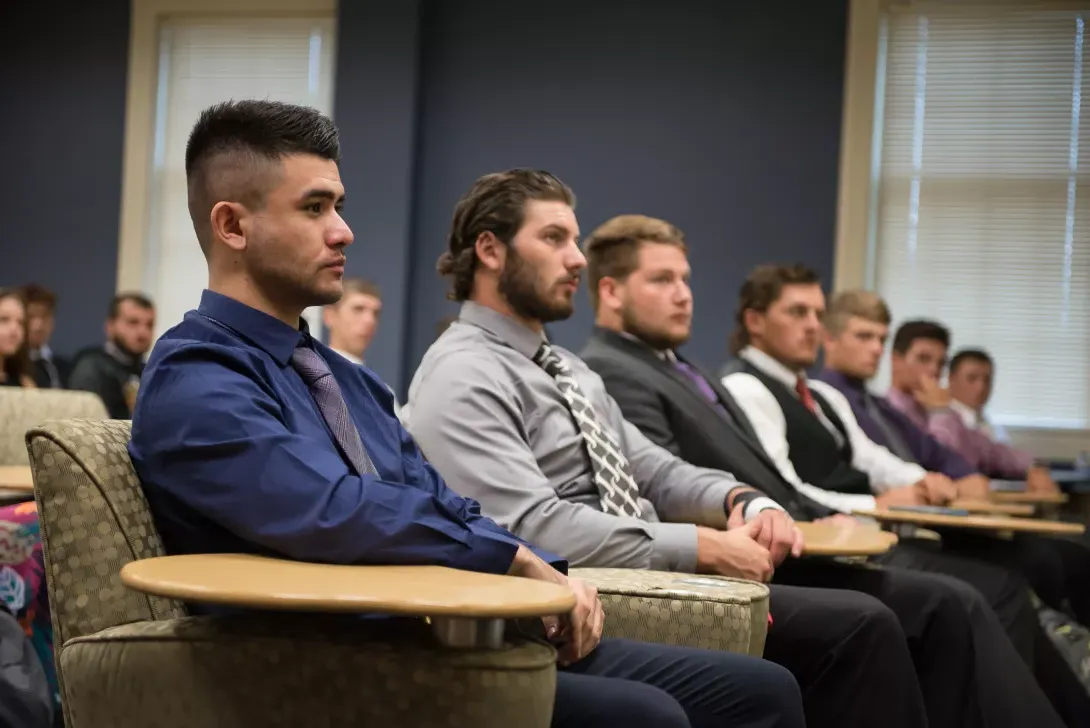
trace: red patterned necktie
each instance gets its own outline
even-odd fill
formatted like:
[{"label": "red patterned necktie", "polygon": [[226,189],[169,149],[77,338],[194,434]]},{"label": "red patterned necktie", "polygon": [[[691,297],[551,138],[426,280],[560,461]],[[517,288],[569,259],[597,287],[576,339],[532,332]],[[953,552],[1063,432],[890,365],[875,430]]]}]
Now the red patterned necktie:
[{"label": "red patterned necktie", "polygon": [[818,411],[816,403],[804,377],[799,376],[796,385],[796,391],[802,404],[812,413],[816,415]]}]

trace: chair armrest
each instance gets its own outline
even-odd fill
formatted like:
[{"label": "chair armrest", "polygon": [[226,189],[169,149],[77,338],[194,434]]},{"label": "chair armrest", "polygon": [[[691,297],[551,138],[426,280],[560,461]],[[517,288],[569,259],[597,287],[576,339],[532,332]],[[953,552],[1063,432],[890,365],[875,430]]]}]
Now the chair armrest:
[{"label": "chair armrest", "polygon": [[266,610],[322,612],[378,613],[391,615],[488,619],[510,619],[566,613],[574,606],[575,596],[568,587],[530,579],[463,571],[437,566],[352,566],[310,563],[240,554],[206,554],[158,557],[130,562],[121,569],[121,582],[134,590],[191,602]]},{"label": "chair armrest", "polygon": [[502,728],[513,725],[546,728],[551,718],[556,682],[555,649],[537,642],[510,642],[495,650],[450,650],[437,645],[423,621],[412,619],[369,619],[347,615],[249,614],[220,617],[197,617],[128,624],[70,640],[58,650],[67,725],[77,728],[103,728],[117,726],[156,726],[160,728],[191,728],[198,726],[378,725],[404,727],[456,725]]},{"label": "chair armrest", "polygon": [[767,630],[769,589],[761,584],[732,578],[644,570],[601,568],[574,568],[569,574],[594,584],[599,592],[606,615],[604,635],[658,643],[719,650],[762,656]]}]

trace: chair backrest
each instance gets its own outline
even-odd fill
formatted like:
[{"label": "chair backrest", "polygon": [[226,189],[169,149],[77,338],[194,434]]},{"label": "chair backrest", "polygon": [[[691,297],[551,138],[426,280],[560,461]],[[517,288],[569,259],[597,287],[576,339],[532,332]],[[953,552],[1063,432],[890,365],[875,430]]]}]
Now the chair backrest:
[{"label": "chair backrest", "polygon": [[118,572],[130,561],[164,555],[163,546],[127,451],[131,428],[129,420],[65,420],[47,422],[25,433],[34,480],[55,641],[58,649],[71,639],[132,622],[185,617],[185,608],[177,601],[140,594],[123,586]]},{"label": "chair backrest", "polygon": [[28,430],[45,421],[79,418],[94,419],[105,419],[109,416],[102,400],[94,393],[79,391],[9,387],[0,387],[0,465],[28,465],[28,455],[25,437]]}]

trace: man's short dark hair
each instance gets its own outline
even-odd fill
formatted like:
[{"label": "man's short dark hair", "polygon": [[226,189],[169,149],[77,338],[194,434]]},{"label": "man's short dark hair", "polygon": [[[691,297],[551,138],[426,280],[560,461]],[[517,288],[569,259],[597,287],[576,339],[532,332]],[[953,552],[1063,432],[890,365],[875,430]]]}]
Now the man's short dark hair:
[{"label": "man's short dark hair", "polygon": [[765,264],[757,267],[748,275],[741,288],[735,318],[735,327],[730,340],[730,352],[736,355],[750,344],[750,336],[745,324],[746,311],[753,310],[762,313],[767,312],[781,297],[785,287],[789,285],[806,285],[821,284],[820,276],[813,270],[801,264],[787,265],[779,265]]},{"label": "man's short dark hair", "polygon": [[21,287],[21,294],[24,302],[27,306],[34,305],[42,305],[51,313],[55,312],[58,299],[57,295],[49,289],[39,284],[29,284]]},{"label": "man's short dark hair", "polygon": [[283,157],[298,154],[308,154],[339,163],[340,155],[338,130],[331,120],[313,108],[274,101],[258,100],[226,101],[205,109],[200,115],[190,134],[186,148],[185,165],[188,187],[189,210],[198,239],[206,256],[210,250],[211,236],[209,214],[215,203],[225,200],[237,201],[252,209],[260,209],[276,180],[273,170]]},{"label": "man's short dark hair", "polygon": [[123,303],[127,302],[131,302],[139,308],[147,310],[154,310],[154,305],[151,299],[143,293],[128,291],[116,294],[111,300],[109,307],[108,314],[109,320],[115,320],[120,314],[120,310]]},{"label": "man's short dark hair", "polygon": [[975,362],[988,365],[994,369],[994,362],[991,356],[987,352],[982,349],[963,349],[956,354],[951,360],[949,366],[949,373],[953,375],[961,364],[967,362]]},{"label": "man's short dark hair", "polygon": [[448,251],[442,254],[436,267],[441,276],[451,276],[452,282],[448,298],[455,301],[464,301],[470,297],[477,265],[476,242],[480,235],[490,231],[502,244],[508,245],[523,225],[526,202],[532,200],[559,201],[575,207],[575,197],[571,189],[555,176],[546,171],[521,168],[515,168],[505,172],[489,174],[478,178],[456,205],[448,239]]},{"label": "man's short dark hair", "polygon": [[904,323],[898,328],[894,336],[892,347],[893,351],[902,355],[908,352],[915,341],[920,340],[930,340],[939,342],[948,348],[950,344],[950,334],[948,329],[939,323],[928,320],[912,320]]}]

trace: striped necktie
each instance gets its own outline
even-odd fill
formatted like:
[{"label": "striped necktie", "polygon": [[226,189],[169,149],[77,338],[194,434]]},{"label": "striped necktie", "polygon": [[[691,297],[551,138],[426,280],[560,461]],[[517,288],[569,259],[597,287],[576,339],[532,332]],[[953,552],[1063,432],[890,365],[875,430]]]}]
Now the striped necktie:
[{"label": "striped necktie", "polygon": [[548,344],[542,344],[532,360],[555,380],[579,430],[592,464],[594,482],[599,492],[601,508],[604,512],[614,515],[640,517],[642,513],[638,487],[629,470],[629,464],[613,434],[598,419],[591,404],[586,398],[567,364]]},{"label": "striped necktie", "polygon": [[292,365],[307,385],[311,395],[343,455],[359,475],[378,474],[362,443],[359,432],[351,418],[340,387],[324,359],[309,346],[301,344],[292,352]]}]

